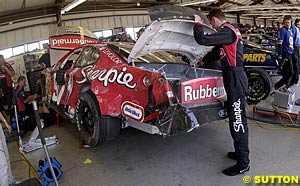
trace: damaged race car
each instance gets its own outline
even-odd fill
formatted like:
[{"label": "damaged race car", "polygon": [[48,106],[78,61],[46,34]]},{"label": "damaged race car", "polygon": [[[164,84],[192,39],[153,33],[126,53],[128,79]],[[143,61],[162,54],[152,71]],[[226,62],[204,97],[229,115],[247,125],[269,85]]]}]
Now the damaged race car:
[{"label": "damaged race car", "polygon": [[[205,123],[225,118],[227,114],[224,108],[224,101],[226,97],[221,71],[194,67],[180,59],[183,54],[196,64],[212,48],[198,45],[194,39],[192,29],[194,24],[192,20],[172,19],[174,20],[162,20],[153,22],[144,32],[135,45],[128,43],[108,43],[84,46],[71,50],[54,65],[47,73],[48,80],[47,93],[50,106],[68,118],[77,125],[84,143],[90,146],[95,146],[116,137],[120,132],[120,128],[133,127],[148,133],[167,136],[182,132],[188,132]],[[205,26],[205,32],[209,33],[214,31],[211,27]]]}]

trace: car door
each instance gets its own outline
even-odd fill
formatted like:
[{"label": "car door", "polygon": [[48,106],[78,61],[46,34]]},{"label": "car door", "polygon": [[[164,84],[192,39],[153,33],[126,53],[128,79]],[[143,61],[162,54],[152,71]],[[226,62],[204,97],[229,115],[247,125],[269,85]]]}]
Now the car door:
[{"label": "car door", "polygon": [[58,105],[68,105],[69,98],[73,88],[73,83],[74,65],[78,58],[82,50],[82,48],[78,48],[71,53],[65,59],[62,63],[58,64],[57,69],[54,74],[54,89],[56,97],[56,101]]},{"label": "car door", "polygon": [[72,107],[73,108],[75,108],[80,92],[81,89],[84,84],[89,82],[85,82],[83,83],[80,81],[86,77],[83,77],[82,70],[86,67],[95,64],[100,56],[99,52],[95,46],[87,46],[82,49],[82,50],[76,61],[74,63],[72,68],[66,71],[66,77],[67,81],[66,94],[64,103]]}]

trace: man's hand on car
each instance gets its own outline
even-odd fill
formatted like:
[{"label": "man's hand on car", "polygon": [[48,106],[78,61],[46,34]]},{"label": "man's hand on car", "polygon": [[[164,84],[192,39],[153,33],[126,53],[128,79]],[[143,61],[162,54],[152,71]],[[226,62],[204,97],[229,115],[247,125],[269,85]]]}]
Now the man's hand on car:
[{"label": "man's hand on car", "polygon": [[194,24],[200,24],[200,26],[203,22],[200,16],[195,14],[194,16],[195,18],[194,22],[196,23]]}]

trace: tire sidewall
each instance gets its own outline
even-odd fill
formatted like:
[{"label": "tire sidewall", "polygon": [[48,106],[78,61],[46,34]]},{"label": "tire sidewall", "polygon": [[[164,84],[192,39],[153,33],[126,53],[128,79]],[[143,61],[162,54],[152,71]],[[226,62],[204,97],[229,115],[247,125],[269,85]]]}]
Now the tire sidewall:
[{"label": "tire sidewall", "polygon": [[249,94],[247,97],[247,101],[250,103],[256,103],[267,98],[269,95],[271,91],[272,87],[272,81],[270,77],[267,72],[261,69],[250,69],[246,71],[246,72],[248,79],[248,83],[249,89],[251,84],[250,82],[253,81],[259,81],[263,86],[263,91],[262,91],[256,95],[251,95],[251,93],[249,90]]},{"label": "tire sidewall", "polygon": [[[92,147],[96,146],[99,142],[101,139],[102,144],[105,140],[105,136],[103,142],[103,137],[104,133],[103,131],[102,120],[99,107],[96,101],[95,101],[90,93],[82,93],[79,97],[77,102],[76,109],[76,123],[82,139],[84,143]],[[93,118],[93,124],[94,124],[93,129],[93,133],[94,134],[90,135],[84,126],[83,115],[80,111],[81,106],[85,103],[84,102],[86,103],[91,111]],[[100,135],[102,135],[102,138],[100,139]]]}]

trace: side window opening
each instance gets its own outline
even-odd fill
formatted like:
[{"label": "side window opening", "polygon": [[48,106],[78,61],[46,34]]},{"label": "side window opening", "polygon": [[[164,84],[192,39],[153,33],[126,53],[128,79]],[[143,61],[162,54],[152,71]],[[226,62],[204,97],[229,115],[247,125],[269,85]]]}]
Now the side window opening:
[{"label": "side window opening", "polygon": [[60,66],[60,70],[61,69],[67,70],[71,68],[74,63],[75,63],[79,56],[82,49],[81,48],[79,49],[74,51]]},{"label": "side window opening", "polygon": [[82,53],[78,59],[75,65],[75,67],[82,67],[93,64],[99,59],[100,55],[100,53],[99,53],[97,48],[92,46],[89,46],[85,47]]}]

